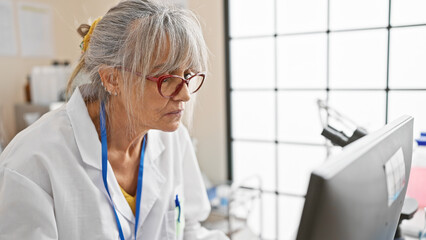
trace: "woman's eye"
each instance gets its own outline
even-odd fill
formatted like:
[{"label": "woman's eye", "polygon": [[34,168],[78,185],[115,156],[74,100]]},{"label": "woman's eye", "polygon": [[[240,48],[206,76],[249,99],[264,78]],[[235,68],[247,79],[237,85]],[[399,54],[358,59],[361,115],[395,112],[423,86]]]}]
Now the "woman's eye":
[{"label": "woman's eye", "polygon": [[193,73],[185,73],[184,76],[185,79],[188,79],[193,76]]}]

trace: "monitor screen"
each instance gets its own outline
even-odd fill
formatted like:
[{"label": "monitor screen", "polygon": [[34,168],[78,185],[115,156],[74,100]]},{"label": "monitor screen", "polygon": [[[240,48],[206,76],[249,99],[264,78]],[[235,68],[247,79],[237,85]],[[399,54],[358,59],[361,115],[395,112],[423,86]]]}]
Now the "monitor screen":
[{"label": "monitor screen", "polygon": [[404,116],[344,148],[342,152],[329,158],[326,162],[312,173],[310,180],[296,240],[361,240],[386,240],[393,239],[403,204],[410,172],[413,142],[413,117]]}]

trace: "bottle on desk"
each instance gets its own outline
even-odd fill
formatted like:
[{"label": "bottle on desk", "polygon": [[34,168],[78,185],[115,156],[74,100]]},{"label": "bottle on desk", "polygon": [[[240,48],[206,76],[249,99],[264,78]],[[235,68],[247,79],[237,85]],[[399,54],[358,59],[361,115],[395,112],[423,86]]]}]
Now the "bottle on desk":
[{"label": "bottle on desk", "polygon": [[418,201],[419,209],[422,209],[426,207],[426,147],[426,132],[422,132],[420,138],[416,139],[417,145],[413,151],[412,164],[409,182],[408,184],[407,195],[414,198]]}]

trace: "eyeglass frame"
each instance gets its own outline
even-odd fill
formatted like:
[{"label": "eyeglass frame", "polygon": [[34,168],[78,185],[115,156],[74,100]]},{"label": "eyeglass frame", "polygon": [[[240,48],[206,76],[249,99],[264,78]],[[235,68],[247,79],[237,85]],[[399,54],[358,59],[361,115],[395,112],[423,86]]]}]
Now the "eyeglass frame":
[{"label": "eyeglass frame", "polygon": [[[146,79],[157,83],[157,89],[160,95],[165,98],[172,98],[176,96],[182,89],[184,83],[188,86],[191,79],[197,76],[202,76],[203,78],[200,84],[197,89],[192,92],[189,93],[192,94],[196,92],[200,89],[203,84],[206,77],[206,75],[204,72],[200,72],[191,76],[190,78],[186,79],[180,76],[176,75],[162,75],[158,77],[146,76]],[[178,86],[175,91],[169,96],[164,96],[161,91],[161,87],[163,79],[169,78],[171,77],[176,77],[181,79],[182,81]],[[117,69],[122,69],[128,72],[135,74],[136,76],[143,77],[143,74],[139,72],[135,71],[131,71],[130,69],[121,67],[117,67]]]}]

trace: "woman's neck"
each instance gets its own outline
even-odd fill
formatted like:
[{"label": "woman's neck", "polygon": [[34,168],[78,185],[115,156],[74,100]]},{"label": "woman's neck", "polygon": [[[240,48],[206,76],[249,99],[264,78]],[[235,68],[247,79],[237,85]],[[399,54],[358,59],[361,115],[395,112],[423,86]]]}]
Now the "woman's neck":
[{"label": "woman's neck", "polygon": [[[130,131],[127,127],[129,123],[128,118],[122,116],[128,116],[125,112],[123,107],[116,107],[112,106],[115,111],[109,114],[106,114],[106,119],[107,141],[108,147],[109,161],[120,161],[120,159],[116,159],[112,156],[121,156],[121,161],[126,161],[134,159],[138,159],[140,153],[142,140],[143,137],[147,132],[149,130]],[[100,104],[99,100],[94,102],[90,102],[86,104],[90,117],[96,128],[98,135],[99,139],[101,139],[100,128]]]},{"label": "woman's neck", "polygon": [[[132,134],[126,126],[129,124],[128,119],[123,107],[116,106],[112,105],[113,110],[111,114],[106,114],[106,123],[108,160],[113,170],[118,183],[127,193],[133,196],[136,194],[137,183],[141,149],[143,136],[147,133],[148,129],[136,131]],[[95,101],[86,103],[87,108],[91,119],[95,126],[99,139],[101,139],[100,122],[100,101]]]}]

